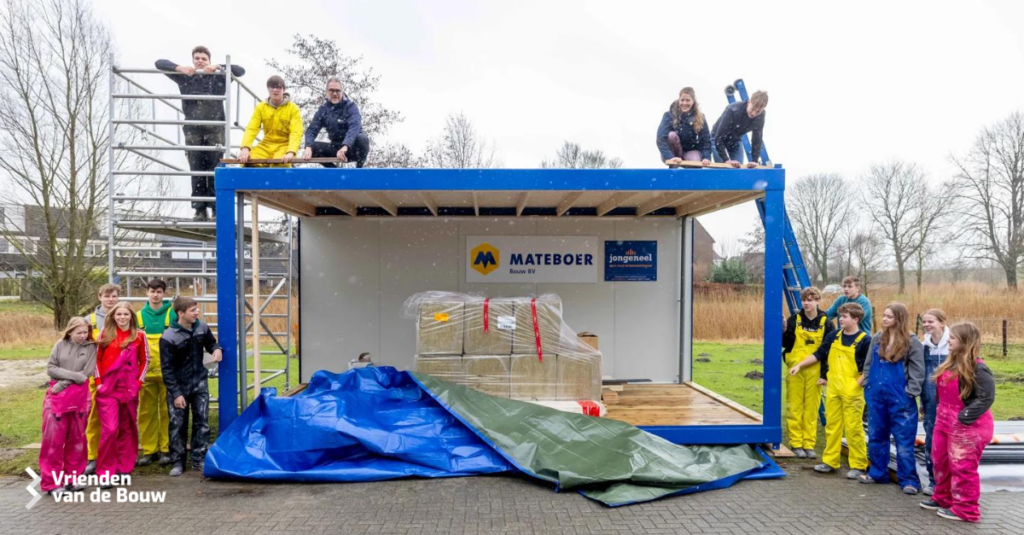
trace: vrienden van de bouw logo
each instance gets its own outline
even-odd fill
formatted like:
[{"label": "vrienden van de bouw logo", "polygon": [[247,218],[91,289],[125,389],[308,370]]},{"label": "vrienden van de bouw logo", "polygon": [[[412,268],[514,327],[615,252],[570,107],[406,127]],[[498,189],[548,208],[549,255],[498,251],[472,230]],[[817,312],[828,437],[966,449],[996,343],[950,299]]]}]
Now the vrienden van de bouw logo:
[{"label": "vrienden van de bouw logo", "polygon": [[500,251],[496,248],[487,243],[482,243],[471,250],[470,256],[472,269],[485,276],[490,274],[498,268],[500,264]]}]

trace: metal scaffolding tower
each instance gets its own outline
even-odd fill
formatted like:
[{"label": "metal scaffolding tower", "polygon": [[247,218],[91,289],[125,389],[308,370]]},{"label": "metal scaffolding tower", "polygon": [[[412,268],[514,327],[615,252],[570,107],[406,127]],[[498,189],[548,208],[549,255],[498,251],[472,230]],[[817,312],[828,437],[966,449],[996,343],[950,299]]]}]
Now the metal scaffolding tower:
[{"label": "metal scaffolding tower", "polygon": [[[239,146],[232,143],[232,134],[245,129],[238,123],[243,98],[252,97],[254,105],[263,99],[232,74],[230,55],[226,58],[222,72],[210,73],[196,72],[193,76],[224,76],[226,90],[224,95],[197,95],[163,94],[149,89],[139,80],[176,73],[154,69],[129,69],[117,67],[111,55],[109,79],[110,109],[108,163],[109,193],[107,243],[109,281],[121,284],[125,292],[124,302],[146,302],[145,295],[132,295],[133,284],[143,284],[154,277],[167,280],[169,293],[194,297],[200,304],[202,316],[216,335],[218,325],[216,306],[216,223],[171,216],[140,215],[140,211],[124,209],[123,203],[158,203],[163,208],[194,202],[214,202],[216,197],[201,197],[121,194],[119,186],[127,180],[157,180],[163,177],[187,177],[214,176],[213,171],[192,171],[170,162],[164,154],[178,152],[186,156],[191,151],[216,151],[233,158]],[[277,369],[260,369],[258,356],[253,370],[240,358],[238,392],[245,393],[283,375],[286,390],[291,387],[291,361],[294,353],[292,328],[295,219],[286,213],[277,233],[260,230],[255,216],[248,221],[241,219],[236,232],[243,237],[237,250],[238,290],[241,325],[246,326],[240,337],[240,354],[251,355],[246,349],[246,337],[255,332],[252,346],[258,354],[284,356],[284,365]],[[191,146],[182,144],[181,126],[218,126],[224,129],[225,146]],[[179,103],[186,100],[221,101],[225,109],[225,120],[187,120]],[[135,156],[159,167],[155,169],[119,168],[114,156],[115,151],[126,151]],[[117,133],[130,129],[143,133],[143,141],[155,141],[151,144],[135,144],[119,140]],[[149,113],[138,114],[139,106],[130,106],[119,116],[118,101],[151,102]],[[271,350],[259,349],[261,339],[269,339]],[[248,402],[247,396],[240,394],[240,406],[244,408]],[[160,128],[174,128],[176,138]],[[256,256],[251,253],[254,240],[258,247]],[[270,307],[272,303],[284,303],[283,312],[280,306]]]}]

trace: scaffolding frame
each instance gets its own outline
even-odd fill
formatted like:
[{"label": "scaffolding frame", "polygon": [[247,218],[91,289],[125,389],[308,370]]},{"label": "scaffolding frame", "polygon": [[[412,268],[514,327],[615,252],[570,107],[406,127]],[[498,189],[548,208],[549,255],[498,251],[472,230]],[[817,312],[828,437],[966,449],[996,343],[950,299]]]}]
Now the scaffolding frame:
[{"label": "scaffolding frame", "polygon": [[[119,68],[112,54],[109,59],[108,180],[107,268],[109,281],[124,283],[124,302],[147,302],[146,296],[131,296],[133,282],[159,277],[165,279],[176,295],[181,295],[182,282],[192,287],[192,296],[200,303],[201,315],[216,336],[220,322],[211,305],[218,303],[215,288],[217,277],[216,223],[164,217],[153,220],[133,219],[127,211],[118,211],[119,204],[126,202],[170,203],[215,202],[216,197],[118,195],[118,177],[214,177],[214,171],[192,171],[170,162],[162,153],[202,151],[223,152],[226,158],[234,156],[237,145],[232,143],[232,132],[245,131],[238,121],[242,98],[251,97],[256,104],[263,99],[231,73],[231,56],[226,56],[222,73],[195,72],[194,76],[224,76],[225,95],[190,95],[158,93],[132,75],[165,75],[177,73],[152,68]],[[254,366],[251,370],[243,358],[237,372],[238,390],[233,384],[225,391],[237,397],[232,405],[247,406],[249,390],[258,395],[259,386],[284,375],[285,390],[291,388],[291,361],[294,357],[292,328],[295,218],[286,212],[284,223],[285,237],[259,231],[259,221],[254,203],[253,216],[247,227],[244,216],[235,230],[239,239],[238,255],[231,263],[237,267],[239,304],[240,354],[247,356],[245,338],[253,333]],[[173,253],[200,254],[197,268],[175,268],[156,261],[157,267],[147,268],[120,265],[119,259],[134,259],[140,255],[157,254],[163,259],[173,260]],[[224,128],[224,144],[215,146],[191,146],[182,143],[182,127],[186,126],[219,126]],[[185,100],[222,102],[225,120],[188,120],[178,103]],[[286,266],[284,273],[259,266],[260,241],[283,244],[286,254],[280,257],[263,257],[263,261],[275,261]],[[119,169],[114,151],[124,151],[157,164],[161,169]],[[151,102],[149,117],[118,117],[117,102],[147,100]],[[156,144],[128,144],[117,140],[118,128],[132,128],[155,140]],[[138,235],[169,236],[198,242],[198,246],[145,244]],[[261,369],[260,354],[284,355],[284,366],[279,369]],[[265,313],[270,303],[285,301],[285,313]],[[175,127],[176,138],[172,139],[158,132],[158,127]],[[285,320],[285,329],[272,329],[267,320]],[[260,350],[260,340],[265,337],[271,342],[270,350]],[[158,114],[158,104],[161,112],[174,111],[174,119]],[[211,376],[221,381],[223,364]],[[262,299],[260,287],[272,288]],[[252,279],[251,291],[246,290],[246,278]],[[248,381],[248,374],[254,374],[254,381]],[[216,396],[210,402],[220,403]],[[244,198],[238,206],[243,209]]]}]

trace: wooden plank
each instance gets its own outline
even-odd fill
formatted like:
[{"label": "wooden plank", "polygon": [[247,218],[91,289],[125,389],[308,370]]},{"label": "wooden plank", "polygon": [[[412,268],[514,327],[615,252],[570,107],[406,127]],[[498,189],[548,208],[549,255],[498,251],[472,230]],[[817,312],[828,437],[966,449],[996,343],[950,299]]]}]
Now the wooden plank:
[{"label": "wooden plank", "polygon": [[[220,160],[220,163],[226,164],[243,165],[247,166],[271,164],[283,164],[287,162],[280,158],[260,159],[250,158],[246,164],[242,164],[240,160],[236,158],[225,158]],[[305,164],[328,163],[346,163],[337,158],[312,158],[306,159],[294,158],[288,163],[293,164]]]},{"label": "wooden plank", "polygon": [[520,195],[516,210],[517,217],[521,215],[525,208],[528,202],[530,195],[530,191],[523,191]]},{"label": "wooden plank", "polygon": [[[681,160],[674,165],[683,168],[702,168],[704,167],[701,161]],[[739,168],[734,168],[729,164],[717,162],[712,162],[706,167],[710,168],[727,169],[747,169],[745,165],[744,165]],[[773,167],[758,165],[753,169],[770,169]]]},{"label": "wooden plank", "polygon": [[315,207],[307,202],[284,195],[269,193],[260,193],[260,203],[293,215],[306,216],[311,216],[315,215]]},{"label": "wooden plank", "polygon": [[642,216],[664,207],[672,205],[703,194],[700,192],[689,192],[683,193],[673,192],[669,192],[658,196],[644,203],[637,208],[636,215]]},{"label": "wooden plank", "polygon": [[688,382],[686,385],[707,396],[745,415],[758,421],[763,421],[762,415],[731,400],[699,385],[699,384],[692,382]]},{"label": "wooden plank", "polygon": [[597,212],[597,216],[602,216],[613,210],[623,203],[639,195],[641,192],[619,192],[612,195],[598,206]]},{"label": "wooden plank", "polygon": [[398,207],[385,193],[377,191],[367,191],[366,194],[383,209],[393,216],[397,216]]},{"label": "wooden plank", "polygon": [[473,206],[474,210],[474,215],[478,217],[480,216],[479,196],[478,192],[474,191],[472,193]]},{"label": "wooden plank", "polygon": [[723,206],[726,206],[748,198],[755,198],[761,192],[741,191],[739,192],[716,192],[710,193],[694,201],[677,206],[676,211],[677,216],[694,215],[710,209],[716,210]]},{"label": "wooden plank", "polygon": [[314,198],[351,216],[355,217],[357,214],[357,208],[356,204],[344,198],[341,194],[334,192],[309,192],[307,196]]},{"label": "wooden plank", "polygon": [[[688,215],[695,217],[708,213],[713,212],[762,197],[765,195],[760,192],[747,192],[747,195],[738,195],[699,210],[693,211]],[[677,216],[679,215],[679,211],[677,209]]]},{"label": "wooden plank", "polygon": [[308,388],[308,383],[300,383],[299,385],[284,393],[281,397],[289,397],[294,396],[304,391]]},{"label": "wooden plank", "polygon": [[424,191],[420,193],[420,197],[432,214],[435,218],[438,214],[438,207],[437,202],[429,192]]},{"label": "wooden plank", "polygon": [[760,421],[734,407],[735,403],[717,394],[708,395],[702,387],[699,391],[690,384],[625,384],[615,403],[607,404],[608,412],[607,417],[640,426],[688,426],[711,425],[758,425]]},{"label": "wooden plank", "polygon": [[561,201],[557,207],[556,212],[558,216],[564,215],[583,194],[584,192],[580,191],[568,193]]}]

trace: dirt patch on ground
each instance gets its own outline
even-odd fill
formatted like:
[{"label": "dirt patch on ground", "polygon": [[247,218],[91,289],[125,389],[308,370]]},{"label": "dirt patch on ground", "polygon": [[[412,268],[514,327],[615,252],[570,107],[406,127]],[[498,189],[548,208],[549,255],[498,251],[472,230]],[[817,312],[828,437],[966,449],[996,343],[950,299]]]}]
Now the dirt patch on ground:
[{"label": "dirt patch on ground", "polygon": [[48,382],[49,378],[45,372],[47,363],[47,360],[0,360],[0,389],[21,386],[39,386]]},{"label": "dirt patch on ground", "polygon": [[763,380],[764,376],[762,372],[755,370],[749,372],[745,374],[745,378],[755,380]]}]

